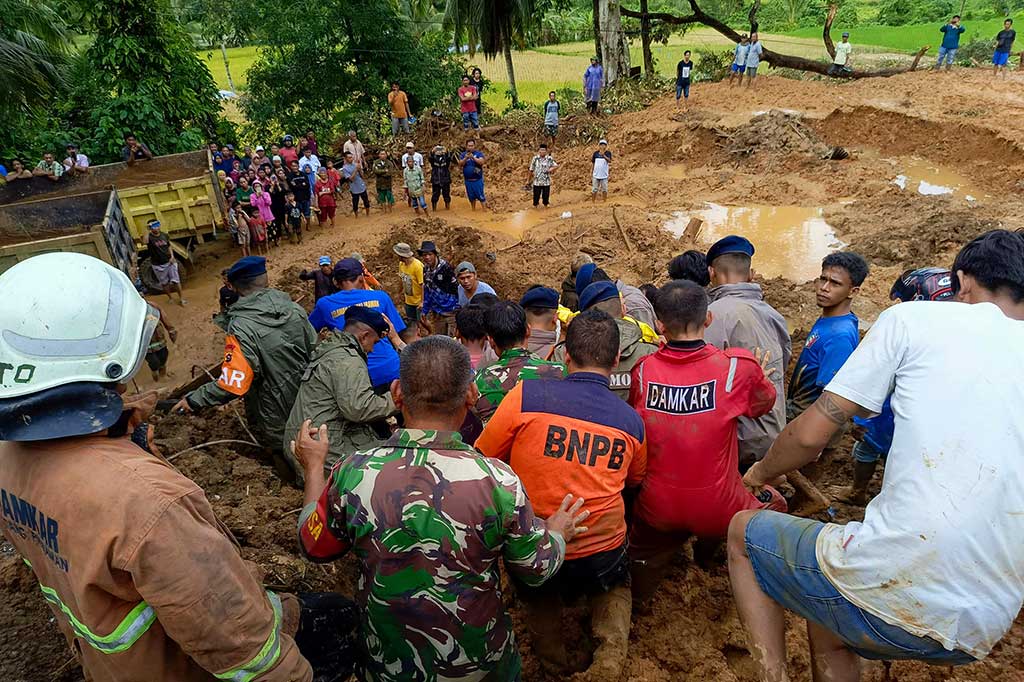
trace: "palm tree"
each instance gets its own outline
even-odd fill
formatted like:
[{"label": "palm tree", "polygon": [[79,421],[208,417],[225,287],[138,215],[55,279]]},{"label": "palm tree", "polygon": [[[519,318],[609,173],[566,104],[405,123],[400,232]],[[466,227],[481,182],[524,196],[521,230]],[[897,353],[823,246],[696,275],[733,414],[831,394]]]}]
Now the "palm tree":
[{"label": "palm tree", "polygon": [[513,44],[522,44],[528,29],[535,19],[535,0],[447,0],[445,15],[445,25],[453,28],[456,46],[464,40],[468,43],[471,56],[479,48],[487,59],[495,58],[499,52],[504,55],[513,107],[518,107],[519,101],[511,52]]},{"label": "palm tree", "polygon": [[0,0],[0,93],[0,115],[7,117],[53,101],[55,92],[64,84],[63,75],[64,58],[69,46],[65,23],[61,15],[48,0]]}]

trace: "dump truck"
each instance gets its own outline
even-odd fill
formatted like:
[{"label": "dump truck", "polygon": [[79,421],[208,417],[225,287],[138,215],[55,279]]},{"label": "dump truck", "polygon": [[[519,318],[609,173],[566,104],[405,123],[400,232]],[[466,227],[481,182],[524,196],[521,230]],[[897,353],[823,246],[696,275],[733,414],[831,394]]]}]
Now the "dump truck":
[{"label": "dump truck", "polygon": [[[191,261],[198,248],[217,238],[217,232],[225,211],[224,201],[208,149],[163,156],[133,164],[117,163],[92,166],[88,174],[71,177],[66,175],[56,182],[41,177],[12,182],[0,188],[0,208],[92,195],[103,191],[119,208],[136,249],[143,258],[148,234],[147,222],[152,219],[160,220],[163,231],[172,239],[172,247],[181,260]],[[38,234],[22,230],[26,245],[39,239]],[[28,213],[34,216],[42,209],[38,206]],[[40,222],[32,222],[32,230],[38,229]],[[84,219],[79,228],[90,221]],[[75,239],[85,239],[81,233]],[[49,206],[64,207],[56,203]]]}]

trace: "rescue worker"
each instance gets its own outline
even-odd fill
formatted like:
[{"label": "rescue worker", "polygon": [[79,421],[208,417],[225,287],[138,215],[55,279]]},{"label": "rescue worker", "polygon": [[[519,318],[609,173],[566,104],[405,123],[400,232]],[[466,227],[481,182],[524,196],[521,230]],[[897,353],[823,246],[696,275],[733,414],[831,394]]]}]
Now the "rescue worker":
[{"label": "rescue worker", "polygon": [[318,425],[327,424],[331,445],[326,464],[330,468],[340,459],[356,451],[375,447],[382,442],[371,423],[384,419],[397,411],[389,393],[381,394],[375,393],[368,374],[367,356],[380,339],[397,334],[380,313],[363,306],[353,306],[346,310],[343,330],[331,330],[315,347],[313,357],[302,376],[296,399],[285,428],[285,440],[282,445],[285,456],[301,483],[303,474],[301,468],[290,451],[289,444],[303,422],[309,420]]},{"label": "rescue worker", "polygon": [[536,510],[542,515],[557,510],[566,490],[585,499],[591,515],[590,530],[568,546],[565,563],[553,579],[538,589],[512,579],[526,610],[533,648],[553,674],[565,673],[566,657],[564,633],[561,621],[562,597],[589,596],[592,613],[592,632],[599,643],[584,679],[598,682],[621,680],[627,651],[631,611],[623,489],[640,485],[646,470],[646,445],[644,425],[636,411],[608,390],[610,377],[617,363],[619,330],[616,320],[603,311],[590,310],[580,313],[569,326],[564,347],[569,376],[558,380],[542,379],[520,382],[505,398],[475,444],[480,453],[509,463],[521,480]]},{"label": "rescue worker", "polygon": [[454,339],[433,335],[410,345],[401,355],[400,379],[392,387],[394,402],[401,408],[406,428],[397,430],[386,444],[344,459],[325,482],[324,465],[330,445],[327,426],[321,426],[312,439],[308,420],[297,434],[293,452],[306,471],[305,504],[298,521],[300,548],[312,561],[331,561],[354,549],[360,569],[357,597],[362,613],[364,654],[359,679],[368,682],[402,682],[410,680],[519,680],[522,669],[511,622],[503,603],[499,567],[502,557],[509,574],[529,585],[540,585],[561,567],[567,543],[572,542],[588,512],[579,512],[583,502],[565,494],[546,522],[536,517],[520,481],[507,464],[484,457],[462,441],[457,430],[476,399],[468,353]]},{"label": "rescue worker", "polygon": [[[600,281],[589,285],[580,298],[581,310],[599,309],[611,316],[616,322],[619,333],[619,353],[617,363],[610,377],[610,388],[625,401],[629,399],[632,369],[640,359],[658,350],[658,346],[644,341],[643,335],[637,322],[625,316],[624,307],[618,290],[614,284],[609,281]],[[565,342],[556,346],[553,353],[553,359],[560,362],[564,360],[566,351]]]},{"label": "rescue worker", "polygon": [[561,326],[557,314],[559,295],[554,289],[538,285],[534,285],[528,289],[520,300],[520,305],[524,308],[530,332],[527,341],[527,349],[539,357],[546,360],[551,358],[555,344],[561,339]]},{"label": "rescue worker", "polygon": [[613,281],[610,277],[605,271],[591,263],[581,266],[577,273],[575,286],[578,295],[582,296],[582,291],[592,283],[600,281],[612,281],[621,295],[625,309],[625,314],[634,319],[653,329],[655,324],[655,314],[653,306],[641,290],[637,287],[625,284],[621,279]]},{"label": "rescue worker", "polygon": [[480,395],[474,407],[475,414],[485,425],[509,391],[521,381],[537,379],[561,379],[565,374],[564,364],[543,360],[525,348],[531,332],[526,321],[526,313],[519,304],[509,301],[500,301],[484,311],[484,325],[490,345],[498,355],[498,360],[477,370],[475,383]]},{"label": "rescue worker", "polygon": [[266,591],[216,518],[202,490],[164,460],[141,447],[153,447],[144,421],[156,400],[124,401],[126,385],[143,366],[145,350],[159,318],[122,272],[88,255],[52,252],[20,262],[0,276],[0,294],[5,302],[0,314],[0,439],[0,494],[3,536],[29,565],[86,679],[108,682],[212,682],[216,679],[241,679],[274,682],[312,681],[312,669],[295,644],[300,607],[295,597]]},{"label": "rescue worker", "polygon": [[280,290],[269,288],[265,257],[249,256],[238,260],[227,272],[227,279],[241,298],[226,311],[213,319],[226,332],[225,353],[220,377],[189,393],[175,405],[174,411],[189,413],[244,398],[247,425],[261,445],[272,450],[276,461],[283,441],[285,424],[295,400],[300,380],[316,343],[316,335],[306,318],[305,311]]},{"label": "rescue worker", "polygon": [[739,423],[739,466],[743,472],[756,461],[760,460],[786,424],[784,376],[792,355],[792,345],[786,319],[765,301],[760,285],[752,281],[751,259],[755,251],[754,246],[745,237],[730,235],[716,242],[708,251],[706,272],[710,277],[711,286],[708,291],[712,321],[705,331],[705,341],[721,350],[737,347],[756,353],[766,354],[770,359],[771,378],[776,392],[775,403],[771,411],[756,419],[741,416]]},{"label": "rescue worker", "polygon": [[439,256],[436,245],[431,241],[423,241],[417,252],[424,266],[423,277],[423,302],[421,308],[422,315],[434,334],[445,334],[452,337],[456,334],[455,312],[458,308],[458,291],[460,287],[452,266],[444,259]]},{"label": "rescue worker", "polygon": [[693,282],[678,279],[661,287],[655,300],[659,330],[667,339],[666,345],[635,363],[629,402],[643,418],[648,439],[648,471],[633,510],[629,549],[632,564],[633,596],[638,604],[653,595],[673,556],[693,534],[704,540],[725,538],[732,515],[745,509],[770,509],[787,512],[786,501],[769,485],[757,498],[744,487],[738,468],[738,417],[757,417],[769,411],[776,402],[776,389],[753,354],[741,348],[721,350],[704,342],[704,330],[714,320],[704,288]]},{"label": "rescue worker", "polygon": [[333,281],[333,265],[330,257],[325,255],[318,258],[318,268],[314,270],[302,270],[297,278],[302,281],[307,281],[312,280],[314,283],[314,302],[337,291]]}]

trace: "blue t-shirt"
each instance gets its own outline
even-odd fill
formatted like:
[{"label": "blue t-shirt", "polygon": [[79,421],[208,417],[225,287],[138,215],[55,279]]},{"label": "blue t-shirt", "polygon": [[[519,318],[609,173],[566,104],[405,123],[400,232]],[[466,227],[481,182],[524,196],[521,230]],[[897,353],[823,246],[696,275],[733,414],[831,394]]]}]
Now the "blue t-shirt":
[{"label": "blue t-shirt", "polygon": [[463,168],[464,180],[469,181],[483,180],[483,170],[482,166],[476,163],[473,159],[484,159],[484,154],[478,150],[471,153],[467,151],[461,155],[460,160],[469,157]]},{"label": "blue t-shirt", "polygon": [[[387,316],[394,326],[397,332],[403,331],[406,326],[389,296],[383,292],[370,290],[354,289],[335,293],[319,299],[309,317],[309,322],[318,332],[324,328],[343,329],[345,322],[344,313],[350,306],[361,305],[370,308]],[[371,383],[375,386],[389,383],[399,377],[399,355],[389,340],[381,338],[368,355],[367,362]]]},{"label": "blue t-shirt", "polygon": [[0,164],[0,177],[2,177],[6,178],[8,171],[6,167],[1,163]]},{"label": "blue t-shirt", "polygon": [[[460,307],[464,307],[470,304],[470,300],[466,291],[465,288],[460,285],[458,288],[458,303]],[[478,281],[475,295],[486,293],[497,295],[492,287],[483,281]]]},{"label": "blue t-shirt", "polygon": [[939,29],[944,35],[942,40],[941,47],[948,50],[952,49],[954,50],[959,48],[960,36],[967,29],[962,25],[954,26],[951,24],[946,24]]},{"label": "blue t-shirt", "polygon": [[853,421],[865,429],[864,441],[884,456],[888,454],[891,447],[894,434],[894,415],[891,404],[892,396],[885,400],[882,410],[877,416],[869,418],[854,417]]},{"label": "blue t-shirt", "polygon": [[813,326],[797,361],[789,388],[787,404],[787,412],[794,416],[802,412],[817,400],[824,388],[833,378],[856,348],[859,342],[858,319],[852,312],[838,317],[819,318]]}]

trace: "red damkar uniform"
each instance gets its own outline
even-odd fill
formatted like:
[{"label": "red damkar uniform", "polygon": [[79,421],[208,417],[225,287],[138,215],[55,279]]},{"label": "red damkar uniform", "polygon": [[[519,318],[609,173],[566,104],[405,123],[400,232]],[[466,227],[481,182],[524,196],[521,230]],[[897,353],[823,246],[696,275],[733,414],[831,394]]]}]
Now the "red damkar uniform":
[{"label": "red damkar uniform", "polygon": [[298,604],[295,598],[266,592],[221,527],[200,487],[169,465],[123,438],[87,436],[48,441],[0,443],[0,531],[32,568],[57,623],[82,666],[86,680],[108,682],[214,682],[218,679],[266,682],[311,682],[313,672],[290,635],[298,626]]},{"label": "red damkar uniform", "polygon": [[[633,370],[630,402],[642,417],[648,437],[648,469],[634,510],[638,524],[665,533],[689,533],[706,537],[723,537],[734,514],[741,510],[767,508],[744,487],[738,468],[737,418],[742,417],[757,418],[772,410],[777,392],[750,351],[733,347],[723,351],[702,342],[672,342],[651,355],[642,358]],[[769,508],[785,510],[785,501],[773,490]]]}]

